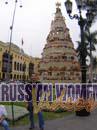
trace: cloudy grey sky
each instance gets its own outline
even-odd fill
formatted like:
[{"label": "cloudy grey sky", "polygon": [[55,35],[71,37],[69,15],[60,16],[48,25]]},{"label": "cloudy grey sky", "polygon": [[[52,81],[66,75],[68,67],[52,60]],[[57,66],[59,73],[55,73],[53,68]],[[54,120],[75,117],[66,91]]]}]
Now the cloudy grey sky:
[{"label": "cloudy grey sky", "polygon": [[[50,28],[51,21],[54,17],[55,10],[56,8],[55,4],[57,1],[61,1],[62,7],[61,5],[62,12],[66,20],[67,27],[70,29],[70,34],[76,48],[76,42],[74,41],[77,41],[79,36],[79,27],[76,20],[70,20],[67,15],[64,5],[64,1],[66,0],[22,0],[22,2],[23,8],[19,8],[19,6],[21,2],[21,0],[20,1],[18,0],[18,3],[16,11],[15,20],[13,31],[13,35],[12,42],[21,47],[21,40],[23,37],[24,43],[24,44],[22,47],[26,53],[35,57],[35,56],[40,57],[44,46],[46,43],[46,38],[49,32]],[[12,17],[14,6],[14,1],[16,0],[9,0],[9,4],[7,5],[5,5],[5,1],[7,0],[0,0],[0,41],[9,42],[10,31],[9,27],[10,27],[12,21]],[[74,4],[73,12],[75,12],[77,11],[75,5],[74,0],[72,0]]]}]

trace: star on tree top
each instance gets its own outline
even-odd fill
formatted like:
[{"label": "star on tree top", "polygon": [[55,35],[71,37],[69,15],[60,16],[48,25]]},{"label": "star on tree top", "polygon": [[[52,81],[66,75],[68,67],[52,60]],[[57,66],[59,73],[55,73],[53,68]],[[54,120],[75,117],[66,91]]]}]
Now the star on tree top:
[{"label": "star on tree top", "polygon": [[61,5],[61,3],[59,2],[58,3],[57,1],[56,6],[58,9]]}]

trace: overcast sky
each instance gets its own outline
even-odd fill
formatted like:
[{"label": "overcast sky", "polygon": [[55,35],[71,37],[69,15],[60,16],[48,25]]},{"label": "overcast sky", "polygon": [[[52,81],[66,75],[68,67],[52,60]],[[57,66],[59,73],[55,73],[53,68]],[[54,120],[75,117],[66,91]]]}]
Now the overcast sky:
[{"label": "overcast sky", "polygon": [[[19,46],[23,48],[26,53],[35,57],[40,57],[43,50],[43,48],[46,43],[46,38],[50,30],[51,21],[54,17],[55,10],[56,8],[55,4],[57,1],[61,1],[62,6],[61,7],[64,18],[65,16],[67,26],[70,30],[70,34],[76,48],[76,42],[74,41],[77,41],[79,36],[79,27],[76,20],[70,20],[67,15],[64,5],[64,1],[66,0],[22,0],[22,2],[18,0],[18,2],[16,12],[14,25],[13,32],[12,42]],[[10,29],[9,28],[12,22],[12,18],[14,7],[14,1],[16,0],[9,0],[9,4],[7,6],[5,3],[6,0],[0,0],[0,41],[9,42],[10,33]],[[74,1],[74,5],[73,12],[77,12]],[[22,46],[21,45],[21,41],[22,37],[24,41],[24,45]],[[23,8],[19,8],[21,2],[23,6]]]}]

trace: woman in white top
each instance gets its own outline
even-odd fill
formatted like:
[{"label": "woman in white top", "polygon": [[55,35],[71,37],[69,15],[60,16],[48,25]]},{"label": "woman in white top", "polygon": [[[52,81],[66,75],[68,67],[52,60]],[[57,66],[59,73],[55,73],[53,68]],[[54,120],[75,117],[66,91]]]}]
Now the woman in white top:
[{"label": "woman in white top", "polygon": [[6,115],[7,117],[7,112],[4,106],[5,105],[0,105],[0,125],[4,127],[5,130],[10,130],[9,127],[8,123],[5,119]]}]

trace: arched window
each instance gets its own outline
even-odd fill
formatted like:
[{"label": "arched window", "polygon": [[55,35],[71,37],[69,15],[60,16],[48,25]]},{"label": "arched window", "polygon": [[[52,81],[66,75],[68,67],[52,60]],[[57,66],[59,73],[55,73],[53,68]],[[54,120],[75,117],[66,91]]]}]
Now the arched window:
[{"label": "arched window", "polygon": [[16,62],[14,62],[14,70],[16,70]]},{"label": "arched window", "polygon": [[33,63],[29,63],[29,77],[31,77],[34,72],[34,64]]},{"label": "arched window", "polygon": [[23,71],[23,64],[21,62],[21,71]]},{"label": "arched window", "polygon": [[19,71],[19,63],[17,63],[17,71]]},{"label": "arched window", "polygon": [[17,79],[19,80],[19,75],[17,75]]},{"label": "arched window", "polygon": [[71,60],[74,60],[74,56],[71,56]]},{"label": "arched window", "polygon": [[14,74],[14,79],[16,79],[16,74]]},{"label": "arched window", "polygon": [[20,72],[22,70],[21,67],[21,62],[20,65]]},{"label": "arched window", "polygon": [[[2,70],[3,72],[7,72],[8,66],[11,66],[9,68],[9,72],[12,72],[12,55],[9,55],[8,51],[7,53],[7,50],[3,53],[2,58]],[[10,62],[9,63],[9,61],[10,61]]]},{"label": "arched window", "polygon": [[67,56],[64,56],[64,59],[67,60]]},{"label": "arched window", "polygon": [[26,69],[26,63],[24,63],[23,66],[23,70],[25,73]]}]

